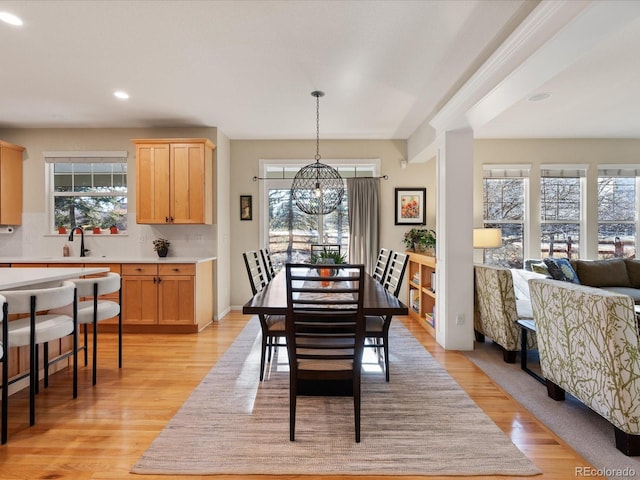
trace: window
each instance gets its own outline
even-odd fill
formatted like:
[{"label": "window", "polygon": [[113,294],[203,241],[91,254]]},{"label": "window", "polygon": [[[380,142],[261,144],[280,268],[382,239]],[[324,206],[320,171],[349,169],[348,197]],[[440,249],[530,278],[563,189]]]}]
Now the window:
[{"label": "window", "polygon": [[[341,253],[348,255],[349,245],[349,229],[346,180],[345,184],[345,192],[341,203],[335,211],[327,215],[308,215],[299,210],[292,200],[290,192],[292,180],[297,172],[303,165],[289,165],[284,166],[280,165],[265,165],[265,191],[267,208],[265,228],[266,232],[266,247],[270,250],[275,271],[278,271],[287,262],[306,262],[310,260],[310,244],[337,244],[341,246]],[[374,165],[333,165],[343,178],[358,176],[373,176],[376,169]]]},{"label": "window", "polygon": [[512,268],[522,268],[524,256],[526,197],[529,171],[527,167],[489,166],[484,167],[483,194],[483,219],[485,228],[500,228],[502,233],[502,247],[493,249],[486,249],[484,253],[484,263]]},{"label": "window", "polygon": [[547,167],[542,167],[541,172],[540,212],[541,216],[541,235],[540,246],[541,258],[550,257],[579,258],[581,221],[582,216],[581,203],[584,177],[586,173],[586,168],[579,168],[572,166],[567,169],[557,166]]},{"label": "window", "polygon": [[59,225],[69,228],[76,226],[108,228],[115,224],[120,231],[127,231],[127,165],[126,160],[127,152],[45,152],[45,158],[49,174],[49,191],[51,203],[50,229],[54,232]]},{"label": "window", "polygon": [[640,171],[632,166],[626,166],[619,168],[613,166],[599,167],[598,174],[598,258],[602,259],[616,257],[635,258],[636,251],[637,217],[636,213],[638,200],[637,194]]}]

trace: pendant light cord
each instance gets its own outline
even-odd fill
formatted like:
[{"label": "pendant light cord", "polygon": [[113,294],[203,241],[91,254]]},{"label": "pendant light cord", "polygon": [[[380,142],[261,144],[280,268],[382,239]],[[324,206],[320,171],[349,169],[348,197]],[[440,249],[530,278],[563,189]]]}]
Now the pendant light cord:
[{"label": "pendant light cord", "polygon": [[315,155],[316,163],[320,161],[321,157],[319,153],[319,99],[320,95],[316,95],[316,101],[317,105],[316,112],[316,122],[317,126],[316,131],[316,157]]}]

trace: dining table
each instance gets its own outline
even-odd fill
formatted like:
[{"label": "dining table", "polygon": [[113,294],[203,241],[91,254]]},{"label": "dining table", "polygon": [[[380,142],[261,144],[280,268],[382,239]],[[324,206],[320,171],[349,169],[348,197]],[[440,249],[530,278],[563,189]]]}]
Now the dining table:
[{"label": "dining table", "polygon": [[[285,271],[283,268],[264,288],[250,299],[243,307],[243,314],[281,315],[285,315],[287,311],[287,292]],[[388,291],[376,280],[367,273],[364,278],[364,287],[363,310],[364,315],[378,316],[395,315],[408,315],[408,307]]]},{"label": "dining table", "polygon": [[39,288],[59,285],[61,281],[79,278],[87,275],[91,275],[108,272],[110,268],[104,267],[32,267],[18,268],[4,267],[0,268],[0,291],[28,287],[35,287]]}]

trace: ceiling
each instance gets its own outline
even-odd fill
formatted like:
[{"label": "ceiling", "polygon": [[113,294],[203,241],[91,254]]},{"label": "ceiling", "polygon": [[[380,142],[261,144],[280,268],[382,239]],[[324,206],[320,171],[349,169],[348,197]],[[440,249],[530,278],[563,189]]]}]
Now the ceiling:
[{"label": "ceiling", "polygon": [[[0,128],[183,127],[216,126],[231,139],[314,139],[316,123],[314,89],[327,93],[320,101],[320,138],[407,139],[453,100],[461,87],[469,87],[487,61],[518,41],[514,35],[547,3],[527,0],[439,0],[273,1],[140,0],[32,1],[0,1],[0,10],[20,16],[25,25],[16,27],[0,23],[1,66],[0,73]],[[545,39],[525,39],[530,53],[524,58],[510,57],[485,91],[475,90],[476,98],[460,116],[473,127],[476,137],[640,137],[640,87],[640,63],[636,59],[640,46],[640,2],[606,2],[614,18],[600,22],[602,2],[556,0],[567,7],[546,19]],[[528,102],[529,95],[542,92],[553,93],[547,101]],[[115,89],[130,93],[126,102],[113,97]]]}]

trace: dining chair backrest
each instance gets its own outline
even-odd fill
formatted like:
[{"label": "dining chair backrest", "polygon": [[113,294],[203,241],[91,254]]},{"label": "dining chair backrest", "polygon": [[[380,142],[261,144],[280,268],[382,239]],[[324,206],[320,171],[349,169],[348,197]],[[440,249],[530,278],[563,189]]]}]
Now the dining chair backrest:
[{"label": "dining chair backrest", "polygon": [[276,273],[274,269],[271,257],[270,251],[267,249],[260,249],[260,253],[265,270],[267,278],[268,283],[275,277]]},{"label": "dining chair backrest", "polygon": [[381,248],[378,255],[374,269],[372,273],[372,278],[380,283],[383,283],[387,270],[390,258],[392,251],[389,249]]},{"label": "dining chair backrest", "polygon": [[393,251],[390,255],[389,261],[385,277],[382,283],[385,289],[394,296],[398,297],[409,258],[408,254]]},{"label": "dining chair backrest", "polygon": [[267,284],[262,265],[261,265],[259,256],[257,251],[243,252],[243,256],[253,295],[254,295],[261,291]]}]

